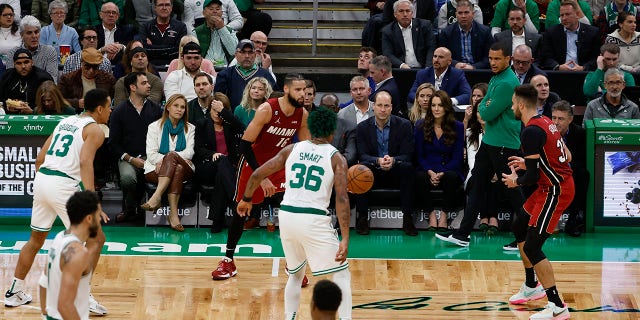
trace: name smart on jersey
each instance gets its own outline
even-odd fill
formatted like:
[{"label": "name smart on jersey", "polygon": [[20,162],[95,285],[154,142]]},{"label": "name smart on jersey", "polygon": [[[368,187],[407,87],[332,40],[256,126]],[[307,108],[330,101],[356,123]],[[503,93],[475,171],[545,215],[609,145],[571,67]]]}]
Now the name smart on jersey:
[{"label": "name smart on jersey", "polygon": [[304,161],[310,161],[316,163],[317,163],[324,157],[322,156],[317,154],[305,152],[299,154],[299,160]]}]

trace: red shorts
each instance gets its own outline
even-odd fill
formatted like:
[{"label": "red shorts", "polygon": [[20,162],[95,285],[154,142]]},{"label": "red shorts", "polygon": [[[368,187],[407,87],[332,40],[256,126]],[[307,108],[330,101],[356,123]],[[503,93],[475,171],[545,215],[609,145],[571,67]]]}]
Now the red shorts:
[{"label": "red shorts", "polygon": [[573,200],[575,192],[573,178],[571,177],[561,183],[560,186],[542,187],[539,186],[527,200],[523,206],[524,210],[530,215],[530,219],[528,225],[551,234],[553,233],[559,221],[560,217]]},{"label": "red shorts", "polygon": [[[241,167],[240,172],[237,177],[235,201],[238,202],[242,199],[248,182],[251,175],[254,172],[245,160],[240,163]],[[273,174],[268,177],[271,182],[275,186],[276,192],[285,192],[285,173],[284,169]],[[252,198],[252,204],[261,204],[264,200],[264,190],[259,186],[254,192]]]}]

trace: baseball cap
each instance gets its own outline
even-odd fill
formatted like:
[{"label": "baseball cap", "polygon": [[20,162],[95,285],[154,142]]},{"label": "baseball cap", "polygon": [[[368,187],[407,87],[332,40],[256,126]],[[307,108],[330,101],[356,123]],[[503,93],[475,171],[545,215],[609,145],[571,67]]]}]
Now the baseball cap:
[{"label": "baseball cap", "polygon": [[14,62],[20,59],[33,59],[32,54],[28,49],[23,48],[19,48],[14,54],[13,56],[13,60]]},{"label": "baseball cap", "polygon": [[205,0],[203,4],[203,8],[205,8],[214,3],[215,3],[221,6],[223,5],[221,0]]},{"label": "baseball cap", "polygon": [[193,42],[188,42],[188,43],[184,45],[182,52],[183,55],[188,54],[201,54],[201,47],[196,43],[192,41]]},{"label": "baseball cap", "polygon": [[237,50],[241,50],[248,46],[253,50],[255,49],[254,45],[252,41],[247,39],[243,39],[237,44],[236,49]]}]

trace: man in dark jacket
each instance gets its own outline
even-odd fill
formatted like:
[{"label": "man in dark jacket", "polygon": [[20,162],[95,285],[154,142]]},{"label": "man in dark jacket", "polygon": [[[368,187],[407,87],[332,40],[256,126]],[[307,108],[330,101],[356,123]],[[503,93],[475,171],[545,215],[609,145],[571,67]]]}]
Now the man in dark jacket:
[{"label": "man in dark jacket", "polygon": [[[13,55],[14,68],[7,69],[0,79],[0,102],[4,103],[6,114],[29,114],[34,113],[36,97],[36,92],[39,86],[45,81],[49,80],[53,81],[52,77],[44,70],[34,66],[31,51],[20,47]],[[7,103],[7,99],[11,99],[18,102]]]},{"label": "man in dark jacket", "polygon": [[63,75],[60,79],[58,86],[62,94],[69,103],[75,108],[78,113],[84,109],[84,101],[83,96],[86,91],[83,85],[88,84],[94,88],[106,90],[112,98],[114,95],[114,91],[115,79],[112,74],[106,72],[98,69],[104,57],[94,48],[87,48],[82,51],[81,61],[82,59],[82,69]]},{"label": "man in dark jacket", "polygon": [[139,33],[136,38],[142,42],[147,52],[150,62],[155,65],[164,65],[169,64],[172,60],[177,58],[180,39],[187,34],[187,29],[184,23],[171,17],[172,13],[172,0],[154,0],[156,18],[142,25]]},{"label": "man in dark jacket", "polygon": [[414,8],[410,0],[399,0],[394,5],[394,15],[397,21],[390,24],[383,28],[382,33],[382,47],[383,55],[387,56],[391,61],[394,68],[420,68],[430,66],[435,46],[435,38],[433,34],[431,21],[422,19],[412,19]]}]

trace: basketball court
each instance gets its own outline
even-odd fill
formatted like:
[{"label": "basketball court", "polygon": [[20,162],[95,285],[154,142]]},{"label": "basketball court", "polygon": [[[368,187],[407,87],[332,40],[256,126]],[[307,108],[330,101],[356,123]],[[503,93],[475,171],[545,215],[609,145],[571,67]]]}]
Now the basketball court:
[{"label": "basketball court", "polygon": [[[247,231],[241,240],[236,260],[239,275],[227,281],[212,281],[210,274],[224,252],[227,231],[213,235],[206,229],[187,229],[185,233],[178,233],[163,227],[104,227],[108,241],[92,282],[92,291],[97,300],[109,309],[106,319],[282,319],[284,289],[287,278],[283,272],[284,260],[277,232],[268,232],[264,229]],[[408,237],[400,230],[373,230],[369,236],[361,236],[352,231],[350,249],[353,297],[354,319],[525,319],[536,310],[544,307],[546,299],[519,306],[508,305],[507,298],[518,290],[524,276],[517,252],[503,252],[500,246],[511,241],[511,236],[505,232],[491,238],[474,232],[470,248],[453,247],[434,239],[434,232],[421,231],[418,237]],[[565,300],[571,306],[571,319],[640,319],[640,238],[635,234],[613,234],[599,233],[572,239],[561,233],[550,238],[545,248],[556,272],[557,285]],[[0,270],[2,290],[6,289],[11,280],[20,248],[28,238],[29,230],[26,226],[0,226]],[[38,256],[27,278],[28,291],[35,297],[31,304],[15,308],[0,307],[0,319],[40,319],[36,285],[45,260],[44,254]],[[299,319],[310,319],[308,307],[312,289],[308,287],[303,289]],[[319,280],[308,273],[312,285]]]}]

